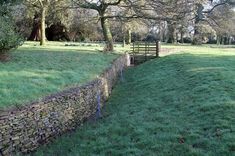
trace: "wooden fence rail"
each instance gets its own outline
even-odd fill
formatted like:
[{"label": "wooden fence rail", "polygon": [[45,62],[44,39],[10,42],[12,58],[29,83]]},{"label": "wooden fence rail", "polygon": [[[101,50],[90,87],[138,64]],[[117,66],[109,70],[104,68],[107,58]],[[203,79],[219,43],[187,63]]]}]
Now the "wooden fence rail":
[{"label": "wooden fence rail", "polygon": [[160,47],[160,43],[158,40],[156,43],[144,42],[146,43],[140,42],[134,42],[131,48],[132,48],[132,52],[130,53],[131,55],[131,62],[132,64],[141,63],[146,61],[150,59],[159,57]]}]

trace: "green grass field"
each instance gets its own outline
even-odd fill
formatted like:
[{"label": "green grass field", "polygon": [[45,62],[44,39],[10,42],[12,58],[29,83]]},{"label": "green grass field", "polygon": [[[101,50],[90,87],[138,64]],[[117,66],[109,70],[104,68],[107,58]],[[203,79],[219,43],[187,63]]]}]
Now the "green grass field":
[{"label": "green grass field", "polygon": [[96,122],[87,122],[75,132],[67,134],[55,140],[52,144],[46,145],[38,150],[34,155],[39,156],[49,156],[53,155],[66,156],[109,155],[158,156],[230,156],[235,155],[235,49],[230,48],[226,49],[220,48],[198,47],[180,47],[182,52],[178,54],[168,56],[150,61],[139,66],[128,69],[124,74],[125,78],[125,82],[119,82],[102,113],[104,117]]},{"label": "green grass field", "polygon": [[46,47],[40,47],[38,42],[26,42],[23,46],[11,54],[11,61],[2,63],[0,61],[0,108],[4,109],[14,105],[21,105],[26,103],[43,97],[52,93],[54,93],[74,85],[80,85],[95,78],[97,76],[119,55],[115,54],[104,54],[98,50],[102,50],[102,46],[86,45],[88,44],[73,46],[65,46],[65,43],[57,42],[48,42]]}]

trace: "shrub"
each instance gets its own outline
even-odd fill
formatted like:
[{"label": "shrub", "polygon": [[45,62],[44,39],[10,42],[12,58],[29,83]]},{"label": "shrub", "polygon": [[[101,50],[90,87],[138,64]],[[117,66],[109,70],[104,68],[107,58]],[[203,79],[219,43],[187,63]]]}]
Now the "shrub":
[{"label": "shrub", "polygon": [[192,39],[189,37],[185,37],[183,38],[184,42],[185,43],[192,43]]},{"label": "shrub", "polygon": [[197,24],[195,27],[199,33],[194,36],[193,44],[198,45],[202,44],[203,43],[207,43],[209,39],[207,38],[210,37],[212,38],[216,36],[216,32],[215,31],[210,25],[204,24]]},{"label": "shrub", "polygon": [[9,17],[5,16],[0,16],[0,52],[4,52],[16,47],[19,46],[22,41],[21,37],[16,33],[14,25]]}]

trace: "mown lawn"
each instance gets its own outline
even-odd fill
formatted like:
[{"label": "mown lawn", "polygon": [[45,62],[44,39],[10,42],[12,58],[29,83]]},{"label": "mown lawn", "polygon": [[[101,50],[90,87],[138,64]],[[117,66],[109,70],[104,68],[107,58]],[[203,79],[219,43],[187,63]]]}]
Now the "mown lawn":
[{"label": "mown lawn", "polygon": [[59,138],[52,143],[41,148],[32,155],[41,156],[48,156],[57,155],[63,156],[114,155],[156,156],[230,156],[235,155],[235,49],[223,49],[203,47],[188,47],[182,47],[182,53],[150,61],[137,67],[131,68],[124,73],[125,78],[125,82],[119,82],[119,85],[115,88],[111,97],[103,111],[103,118],[95,122],[87,122],[80,128],[76,132],[67,134]]},{"label": "mown lawn", "polygon": [[99,45],[95,46],[90,45],[65,46],[65,43],[53,42],[49,42],[47,46],[41,47],[35,42],[26,42],[23,46],[11,54],[11,61],[7,62],[0,62],[0,108],[4,109],[14,105],[21,105],[45,96],[75,85],[80,85],[95,78],[97,76],[119,55],[116,54],[104,54],[98,51],[102,49]]}]

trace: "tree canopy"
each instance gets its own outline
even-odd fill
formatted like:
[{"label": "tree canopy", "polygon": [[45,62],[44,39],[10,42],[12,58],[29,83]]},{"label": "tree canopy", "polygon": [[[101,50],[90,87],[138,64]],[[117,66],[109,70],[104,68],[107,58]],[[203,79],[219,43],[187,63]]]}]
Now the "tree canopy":
[{"label": "tree canopy", "polygon": [[[45,44],[46,40],[65,40],[82,41],[86,40],[97,41],[105,41],[106,45],[103,51],[113,51],[114,47],[112,42],[125,40],[128,44],[131,40],[147,40],[151,38],[155,40],[158,39],[171,43],[184,42],[191,42],[194,44],[201,44],[205,42],[213,42],[217,39],[217,43],[231,44],[234,40],[234,29],[232,25],[234,24],[234,12],[235,0],[142,0],[138,1],[134,0],[51,0],[24,0],[20,1],[12,0],[0,0],[1,7],[8,5],[12,6],[14,4],[19,11],[11,14],[21,33],[27,38],[33,40],[40,40],[41,45]],[[31,28],[26,30],[24,27]],[[4,12],[2,8],[1,10],[2,14]]]}]

